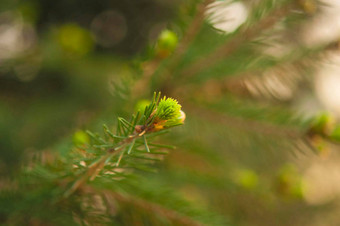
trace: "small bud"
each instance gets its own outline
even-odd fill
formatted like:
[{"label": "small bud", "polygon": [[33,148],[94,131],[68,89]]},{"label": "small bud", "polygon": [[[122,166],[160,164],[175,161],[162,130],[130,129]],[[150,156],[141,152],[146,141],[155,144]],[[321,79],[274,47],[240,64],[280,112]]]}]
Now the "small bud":
[{"label": "small bud", "polygon": [[283,197],[290,198],[295,198],[299,199],[303,197],[303,188],[304,184],[302,178],[297,169],[294,165],[290,164],[286,164],[281,167],[275,180],[275,189],[278,194],[279,195]]},{"label": "small bud", "polygon": [[168,120],[180,117],[181,115],[180,111],[181,109],[181,105],[178,104],[177,100],[176,100],[172,98],[168,98],[164,97],[165,98],[161,99],[157,107],[155,116],[161,120]]},{"label": "small bud", "polygon": [[157,56],[161,58],[165,58],[169,56],[173,51],[176,48],[178,41],[177,35],[173,32],[169,30],[165,30],[163,31],[162,31],[157,42],[156,50],[157,54]]},{"label": "small bud", "polygon": [[150,117],[152,118],[152,124],[148,125],[148,129],[146,129],[150,132],[154,132],[167,128],[183,124],[183,123],[185,119],[185,113],[181,110],[181,106],[175,99],[171,98],[163,97],[159,102]]},{"label": "small bud", "polygon": [[90,139],[88,135],[84,131],[80,130],[79,130],[75,132],[73,136],[73,141],[74,145],[79,146],[87,144],[90,142]]},{"label": "small bud", "polygon": [[330,129],[331,129],[334,123],[334,119],[333,118],[330,114],[326,112],[321,114],[316,117],[315,118],[313,122],[312,121],[311,129],[310,129],[313,133],[326,135],[330,133]]}]

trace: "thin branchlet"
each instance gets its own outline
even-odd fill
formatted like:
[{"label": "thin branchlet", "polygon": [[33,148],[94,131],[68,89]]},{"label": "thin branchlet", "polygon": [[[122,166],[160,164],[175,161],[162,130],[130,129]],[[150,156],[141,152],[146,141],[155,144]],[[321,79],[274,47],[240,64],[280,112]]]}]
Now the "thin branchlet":
[{"label": "thin branchlet", "polygon": [[[140,118],[132,117],[132,121],[131,123],[122,118],[118,118],[117,136],[113,135],[110,131],[111,137],[118,137],[123,131],[123,134],[131,131],[130,128],[133,128],[133,132],[122,139],[113,147],[106,150],[105,154],[97,160],[92,163],[85,171],[72,185],[65,193],[63,197],[67,197],[72,194],[89,180],[94,180],[108,162],[115,156],[119,156],[115,166],[118,167],[123,158],[126,151],[130,154],[137,139],[142,138],[145,145],[145,148],[148,153],[150,152],[146,138],[146,134],[156,132],[166,128],[169,128],[183,123],[183,112],[181,111],[181,107],[175,99],[163,97],[160,101],[160,93],[155,93],[152,101],[150,105],[146,107],[144,113]],[[142,121],[145,120],[143,125],[135,125],[138,121]],[[122,127],[126,130],[121,131]],[[108,127],[105,127],[106,131]]]}]

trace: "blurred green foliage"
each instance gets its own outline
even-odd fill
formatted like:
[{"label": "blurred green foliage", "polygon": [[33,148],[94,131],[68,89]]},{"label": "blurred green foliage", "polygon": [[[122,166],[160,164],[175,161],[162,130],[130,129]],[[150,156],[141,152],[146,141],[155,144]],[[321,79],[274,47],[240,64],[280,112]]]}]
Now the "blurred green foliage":
[{"label": "blurred green foliage", "polygon": [[[330,114],[326,113],[307,120],[305,116],[296,114],[295,97],[307,93],[310,99],[315,98],[311,87],[315,66],[324,52],[333,51],[334,43],[309,47],[297,41],[301,26],[306,24],[319,12],[317,2],[309,0],[216,1],[227,6],[235,2],[242,3],[248,11],[248,20],[232,32],[224,32],[216,28],[208,19],[212,1],[103,0],[99,2],[87,0],[80,1],[2,0],[0,4],[0,203],[0,224],[15,225],[101,225],[105,224],[126,225],[196,225],[198,221],[210,225],[312,225],[315,216],[324,217],[324,225],[332,225],[337,208],[333,206],[335,199],[325,204],[312,204],[308,202],[303,172],[308,166],[296,156],[325,156],[329,147],[340,142],[340,127]],[[71,174],[85,167],[93,153],[85,149],[92,142],[86,130],[102,131],[102,124],[108,124],[107,131],[114,131],[117,115],[131,120],[131,114],[145,109],[154,90],[178,99],[187,116],[185,125],[155,140],[178,147],[152,166],[157,172],[137,172],[124,180],[113,181],[106,175],[97,178],[69,199],[59,199],[65,193],[65,184],[59,180],[67,171]],[[278,56],[268,54],[266,50],[276,44],[286,45],[288,53]],[[151,149],[161,149],[167,145],[156,144]],[[64,167],[67,160],[72,162],[71,168]],[[279,39],[273,44],[273,37]],[[74,159],[67,159],[72,154]]]}]

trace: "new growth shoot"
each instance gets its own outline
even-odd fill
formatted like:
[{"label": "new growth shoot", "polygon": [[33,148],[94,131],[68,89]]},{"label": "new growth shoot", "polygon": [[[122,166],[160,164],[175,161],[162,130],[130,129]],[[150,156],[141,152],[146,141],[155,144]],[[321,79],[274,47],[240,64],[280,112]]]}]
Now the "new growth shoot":
[{"label": "new growth shoot", "polygon": [[138,125],[135,127],[135,131],[141,133],[142,131],[149,132],[155,132],[164,129],[169,128],[183,124],[185,117],[185,113],[181,110],[181,106],[175,99],[171,98],[163,97],[160,101],[160,92],[157,96],[155,93],[153,100],[150,105],[147,106],[144,111],[144,116],[147,117],[143,125]]}]

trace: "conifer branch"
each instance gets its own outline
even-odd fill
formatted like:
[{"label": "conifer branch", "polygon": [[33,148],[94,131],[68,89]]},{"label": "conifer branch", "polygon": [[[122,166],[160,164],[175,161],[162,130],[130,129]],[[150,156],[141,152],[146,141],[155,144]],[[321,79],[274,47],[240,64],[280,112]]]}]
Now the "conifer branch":
[{"label": "conifer branch", "polygon": [[[84,175],[82,176],[77,180],[75,182],[71,187],[64,195],[66,198],[70,195],[80,187],[87,181],[87,179],[93,180],[95,178],[105,165],[105,163],[109,160],[114,156],[119,154],[124,150],[125,150],[126,146],[133,143],[138,138],[144,135],[146,131],[145,129],[141,132],[133,135],[129,135],[129,137],[118,143],[117,147],[108,149],[106,154],[103,156],[97,161],[90,165]],[[117,167],[119,164],[118,162]]]},{"label": "conifer branch", "polygon": [[[274,99],[279,99],[270,93],[271,87],[267,87],[266,79],[278,81],[288,89],[294,91],[294,88],[297,82],[302,81],[311,80],[313,75],[312,73],[303,73],[306,71],[316,67],[321,63],[328,51],[333,51],[335,42],[331,45],[327,45],[310,49],[305,49],[300,52],[302,53],[295,53],[296,57],[290,57],[279,60],[275,63],[263,68],[250,71],[249,70],[234,74],[230,76],[227,76],[221,79],[211,79],[205,82],[205,84],[213,83],[216,90],[220,91],[221,94],[226,93],[232,93],[241,96],[254,96],[253,88],[260,94],[255,96],[266,97],[272,96],[270,97]],[[251,90],[247,84],[251,84],[253,89]],[[191,89],[197,89],[194,85]],[[292,55],[295,52],[291,52]]]},{"label": "conifer branch", "polygon": [[[101,145],[92,145],[95,147],[111,147],[106,149],[106,153],[101,157],[90,165],[87,168],[65,193],[63,197],[67,197],[73,193],[89,180],[94,180],[95,178],[109,161],[115,156],[119,156],[114,166],[114,167],[118,167],[125,153],[130,154],[138,138],[143,138],[143,143],[147,152],[148,153],[152,154],[148,145],[146,138],[147,134],[153,133],[182,124],[185,118],[181,109],[181,105],[179,105],[177,101],[171,98],[166,98],[160,99],[160,93],[155,93],[152,101],[150,105],[146,106],[143,115],[140,117],[134,116],[130,122],[122,118],[118,118],[117,131],[117,135],[113,135],[105,125],[104,130],[113,138],[118,138],[122,137],[121,141],[115,144],[109,144],[103,139],[89,132],[90,135],[98,142],[104,143]],[[156,160],[156,158],[149,158],[138,156],[143,159]]]},{"label": "conifer branch", "polygon": [[131,196],[125,196],[113,191],[109,190],[101,189],[97,189],[90,186],[85,186],[82,191],[87,193],[102,194],[108,203],[112,203],[112,198],[120,203],[124,203],[135,206],[135,208],[139,208],[153,214],[156,214],[157,216],[161,216],[177,225],[194,226],[198,226],[202,225],[202,224],[173,210],[165,208],[158,204],[148,201],[143,200],[143,199]]},{"label": "conifer branch", "polygon": [[300,139],[305,136],[305,132],[298,129],[289,127],[276,125],[265,122],[258,121],[225,114],[220,113],[211,109],[207,109],[193,104],[186,103],[188,111],[195,112],[195,114],[205,119],[221,124],[225,125],[229,127],[237,128],[262,134],[262,135],[266,135],[279,137],[283,137],[293,139]]},{"label": "conifer branch", "polygon": [[[316,66],[317,64],[313,64],[310,62],[314,62],[318,59],[324,57],[325,51],[329,51],[329,44],[327,46],[320,47],[313,49],[306,50],[301,54],[292,59],[290,58],[281,60],[277,60],[277,63],[269,65],[267,67],[250,71],[249,70],[234,74],[230,75],[227,75],[220,79],[216,78],[212,78],[208,80],[204,81],[204,83],[194,84],[186,87],[186,91],[180,94],[184,99],[186,95],[193,92],[198,89],[205,89],[206,86],[208,90],[210,86],[213,86],[215,93],[219,93],[221,95],[228,93],[235,94],[241,96],[245,96],[252,95],[251,92],[246,85],[245,82],[253,83],[260,86],[257,88],[263,92],[268,89],[265,89],[266,83],[262,81],[267,77],[267,74],[264,72],[283,72],[281,73],[273,73],[268,76],[273,76],[284,83],[286,81],[287,85],[296,84],[288,79],[300,80],[304,79],[303,73],[298,73]],[[178,93],[183,87],[178,85],[173,93]],[[309,73],[307,79],[311,78]],[[287,71],[291,72],[287,76]]]},{"label": "conifer branch", "polygon": [[[197,12],[191,22],[185,33],[182,38],[177,45],[175,49],[171,54],[171,56],[167,65],[167,70],[172,71],[177,65],[183,56],[186,52],[192,42],[196,37],[200,30],[204,22],[205,17],[205,13],[208,6],[215,1],[213,0],[205,0],[197,6]],[[143,72],[140,79],[137,82],[134,87],[132,96],[136,97],[142,94],[142,92],[150,83],[152,77],[162,61],[161,59],[157,58],[145,63],[143,66]],[[165,81],[171,78],[171,74],[165,73],[161,81]]]},{"label": "conifer branch", "polygon": [[183,56],[184,54],[187,50],[189,46],[195,38],[203,24],[205,17],[205,13],[209,5],[215,1],[213,0],[204,0],[202,3],[197,6],[197,12],[186,32],[174,52],[173,56],[170,60],[168,67],[168,71],[172,71],[172,69],[176,67],[177,64]]},{"label": "conifer branch", "polygon": [[228,56],[238,49],[241,45],[250,40],[256,37],[257,35],[270,28],[283,18],[289,13],[291,9],[291,5],[287,5],[274,10],[268,15],[263,18],[258,22],[252,26],[247,27],[242,31],[241,31],[234,36],[231,41],[226,42],[225,44],[219,47],[214,51],[207,56],[201,59],[196,61],[182,70],[179,78],[183,79],[187,79],[193,76],[199,72],[211,67],[222,60],[227,56]]}]

